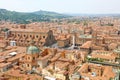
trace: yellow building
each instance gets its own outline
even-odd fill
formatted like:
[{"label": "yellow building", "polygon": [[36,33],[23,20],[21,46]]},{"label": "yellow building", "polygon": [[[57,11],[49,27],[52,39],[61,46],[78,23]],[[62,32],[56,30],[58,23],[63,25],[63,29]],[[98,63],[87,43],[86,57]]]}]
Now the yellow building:
[{"label": "yellow building", "polygon": [[27,49],[26,54],[23,59],[22,64],[23,69],[30,71],[37,67],[37,60],[39,57],[40,49],[34,45],[34,42],[32,40],[31,44]]}]

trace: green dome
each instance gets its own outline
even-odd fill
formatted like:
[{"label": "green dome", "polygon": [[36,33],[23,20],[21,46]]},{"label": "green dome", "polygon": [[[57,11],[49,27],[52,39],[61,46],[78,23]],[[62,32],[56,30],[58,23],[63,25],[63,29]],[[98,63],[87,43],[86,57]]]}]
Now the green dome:
[{"label": "green dome", "polygon": [[39,48],[38,48],[35,46],[29,46],[27,49],[27,54],[35,54],[40,52]]}]

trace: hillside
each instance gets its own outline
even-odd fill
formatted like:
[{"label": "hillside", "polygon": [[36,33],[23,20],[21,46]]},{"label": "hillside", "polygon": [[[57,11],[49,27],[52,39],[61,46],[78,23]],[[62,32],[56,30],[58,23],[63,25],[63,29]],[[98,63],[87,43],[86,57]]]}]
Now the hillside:
[{"label": "hillside", "polygon": [[53,18],[64,18],[69,16],[67,15],[65,15],[54,12],[46,11],[41,10],[39,11],[33,12],[33,14],[40,15],[49,16]]},{"label": "hillside", "polygon": [[58,19],[70,17],[70,16],[65,15],[53,12],[43,11],[39,10],[41,11],[39,11],[28,13],[26,11],[26,13],[11,11],[9,11],[5,9],[0,9],[0,22],[2,20],[15,22],[16,23],[25,23],[36,22],[47,21],[51,21],[53,19]]}]

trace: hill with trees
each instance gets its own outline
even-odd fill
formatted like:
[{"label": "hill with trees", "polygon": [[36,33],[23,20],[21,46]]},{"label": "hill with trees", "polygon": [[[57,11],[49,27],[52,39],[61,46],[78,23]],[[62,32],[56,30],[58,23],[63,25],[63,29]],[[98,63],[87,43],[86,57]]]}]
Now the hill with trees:
[{"label": "hill with trees", "polygon": [[34,22],[38,22],[47,21],[45,22],[49,21],[47,22],[54,20],[54,19],[58,19],[67,18],[71,16],[66,15],[53,12],[45,11],[39,10],[41,11],[31,12],[23,12],[9,11],[5,9],[0,9],[0,21],[4,20],[5,21],[10,21],[16,23],[27,23]]}]

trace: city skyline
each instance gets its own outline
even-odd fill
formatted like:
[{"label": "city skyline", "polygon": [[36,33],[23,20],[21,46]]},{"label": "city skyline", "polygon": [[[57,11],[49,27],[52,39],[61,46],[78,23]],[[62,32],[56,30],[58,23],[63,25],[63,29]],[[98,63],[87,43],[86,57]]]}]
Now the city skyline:
[{"label": "city skyline", "polygon": [[53,0],[49,1],[47,0],[41,1],[43,0],[33,0],[35,1],[31,0],[32,1],[28,0],[23,1],[17,0],[10,0],[9,2],[6,0],[2,1],[4,0],[0,0],[0,7],[1,9],[5,9],[13,11],[24,12],[32,12],[40,10],[51,11],[57,12],[60,13],[78,13],[85,14],[83,13],[88,14],[109,14],[109,13],[111,14],[118,13],[116,14],[120,13],[120,7],[119,5],[120,1],[118,0],[105,0],[107,1],[103,0],[83,0],[85,1],[80,0],[76,0],[72,1],[73,0],[69,1],[71,0],[59,0],[61,1]]}]

